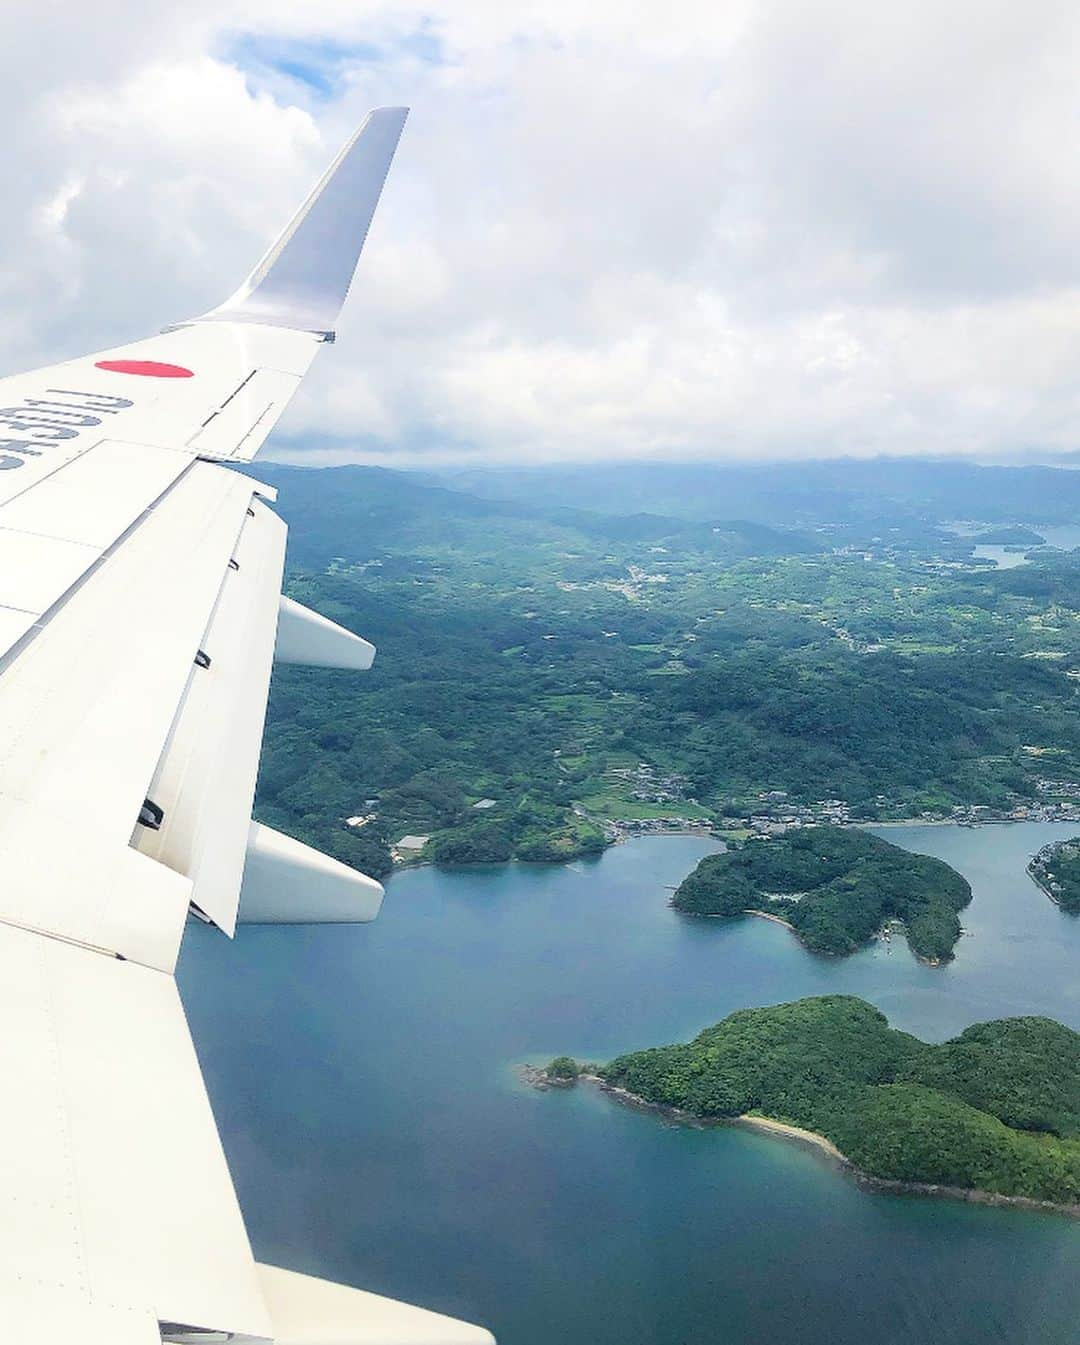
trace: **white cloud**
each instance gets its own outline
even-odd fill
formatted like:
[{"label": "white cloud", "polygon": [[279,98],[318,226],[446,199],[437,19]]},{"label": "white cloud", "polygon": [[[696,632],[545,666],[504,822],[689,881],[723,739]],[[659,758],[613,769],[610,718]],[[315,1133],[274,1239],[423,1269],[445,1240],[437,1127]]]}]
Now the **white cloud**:
[{"label": "white cloud", "polygon": [[[283,425],[278,452],[314,460],[416,461],[465,454],[510,460],[670,454],[685,457],[927,452],[999,456],[1075,452],[1080,438],[1080,181],[1072,163],[1080,103],[1075,87],[1080,11],[1056,0],[917,2],[891,8],[839,0],[715,4],[547,3],[389,4],[368,0],[193,0],[176,14],[124,0],[84,8],[45,0],[10,21],[0,111],[7,127],[8,207],[0,218],[0,358],[12,369],[123,340],[203,309],[230,290],[368,105],[406,100],[415,108],[338,339]],[[307,85],[290,63],[322,75]]]}]

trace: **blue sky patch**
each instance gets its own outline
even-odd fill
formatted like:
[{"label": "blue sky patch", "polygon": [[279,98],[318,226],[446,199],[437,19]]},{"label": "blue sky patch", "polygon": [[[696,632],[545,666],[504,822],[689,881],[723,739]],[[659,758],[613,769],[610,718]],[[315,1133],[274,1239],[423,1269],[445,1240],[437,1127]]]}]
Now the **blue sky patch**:
[{"label": "blue sky patch", "polygon": [[304,39],[270,36],[253,33],[234,34],[225,45],[223,57],[255,81],[284,78],[304,87],[310,95],[320,100],[334,97],[340,90],[350,68],[360,65],[375,65],[399,59],[404,53],[426,64],[440,64],[444,59],[441,41],[430,25],[426,23],[415,31],[382,46],[363,42],[340,42],[331,38]]}]

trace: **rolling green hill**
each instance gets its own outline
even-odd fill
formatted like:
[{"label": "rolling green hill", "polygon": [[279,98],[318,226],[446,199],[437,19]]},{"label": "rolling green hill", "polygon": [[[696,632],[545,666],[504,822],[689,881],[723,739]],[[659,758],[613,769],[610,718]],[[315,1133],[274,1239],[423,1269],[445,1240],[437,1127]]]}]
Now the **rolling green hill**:
[{"label": "rolling green hill", "polygon": [[861,1171],[879,1179],[940,1185],[1065,1204],[1080,1202],[1080,1034],[1044,1018],[1019,1018],[979,1024],[938,1046],[890,1028],[883,1014],[864,1001],[850,996],[828,996],[736,1012],[692,1041],[623,1055],[600,1069],[605,1081],[650,1102],[676,1107],[702,1117],[732,1117],[752,1113],[790,1123],[826,1137]]},{"label": "rolling green hill", "polygon": [[[603,513],[604,495],[584,490],[555,502],[483,500],[411,475],[366,468],[311,470],[258,465],[257,473],[280,489],[278,507],[290,525],[288,592],[378,644],[376,667],[363,677],[289,667],[275,670],[257,804],[262,819],[375,873],[389,871],[389,846],[407,832],[433,837],[425,856],[459,861],[570,857],[597,847],[608,823],[678,825],[678,818],[737,820],[761,810],[760,794],[781,789],[801,807],[839,796],[859,819],[902,817],[964,805],[1005,809],[1037,798],[1041,776],[1080,780],[1080,718],[1073,711],[1080,668],[1080,565],[1059,554],[1001,574],[964,568],[972,545],[899,517],[856,547],[842,524],[819,532],[778,525]],[[776,487],[800,491],[800,477],[775,468]],[[634,774],[644,762],[661,783],[660,793]]]},{"label": "rolling green hill", "polygon": [[756,910],[776,915],[790,924],[809,948],[820,953],[843,954],[854,952],[889,920],[902,921],[913,952],[922,958],[937,961],[950,960],[961,929],[956,913],[971,901],[971,888],[964,878],[941,860],[911,853],[866,832],[830,826],[802,828],[782,837],[752,840],[725,853],[705,857],[677,889],[672,905],[687,914],[730,917]]}]

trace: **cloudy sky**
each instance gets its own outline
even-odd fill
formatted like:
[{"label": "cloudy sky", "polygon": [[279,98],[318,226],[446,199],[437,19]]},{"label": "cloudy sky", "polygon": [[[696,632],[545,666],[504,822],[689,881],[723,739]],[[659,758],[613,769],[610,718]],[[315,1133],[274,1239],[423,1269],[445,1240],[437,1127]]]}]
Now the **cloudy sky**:
[{"label": "cloudy sky", "polygon": [[422,7],[357,0],[190,0],[171,8],[140,0],[6,0],[0,93],[6,184],[0,222],[0,363],[8,372],[133,339],[209,307],[233,289],[370,105],[406,102],[414,108],[334,347],[278,430],[276,455],[316,462],[544,461],[634,457],[702,459],[908,453],[1051,460],[1080,451],[1080,7],[1072,0],[911,0],[895,6],[855,0],[549,1],[439,0]]}]

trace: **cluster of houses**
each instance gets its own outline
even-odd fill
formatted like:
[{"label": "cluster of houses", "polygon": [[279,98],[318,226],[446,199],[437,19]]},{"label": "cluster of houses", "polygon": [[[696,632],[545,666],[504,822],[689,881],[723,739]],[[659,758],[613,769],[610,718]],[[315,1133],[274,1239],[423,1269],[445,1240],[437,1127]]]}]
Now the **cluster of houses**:
[{"label": "cluster of houses", "polygon": [[1005,808],[974,805],[970,806],[962,805],[954,806],[950,811],[948,819],[964,826],[973,826],[994,822],[1032,821],[1047,822],[1080,822],[1080,797],[1061,799],[1044,799],[1033,802],[1018,802]]},{"label": "cluster of houses", "polygon": [[1035,781],[1035,788],[1040,795],[1052,797],[1056,799],[1066,799],[1080,801],[1080,782],[1039,777]]},{"label": "cluster of houses", "polygon": [[647,762],[640,762],[634,767],[611,768],[605,773],[609,778],[632,784],[631,798],[637,802],[668,803],[680,801],[696,803],[694,799],[688,799],[685,792],[688,781],[685,777],[676,773],[662,774]]},{"label": "cluster of houses", "polygon": [[[636,803],[655,804],[669,810],[673,804],[686,803],[696,806],[697,800],[687,796],[686,790],[689,782],[685,776],[660,771],[648,762],[639,762],[636,766],[611,768],[606,772],[607,778],[630,786],[630,798]],[[606,841],[614,842],[627,836],[692,831],[709,832],[713,825],[709,818],[664,815],[655,817],[607,819],[602,823]]]},{"label": "cluster of houses", "polygon": [[628,836],[696,831],[706,834],[712,830],[713,824],[711,820],[706,818],[686,818],[674,816],[637,819],[614,819],[606,820],[602,823],[605,839],[610,843]]},{"label": "cluster of houses", "polygon": [[[1041,780],[1035,783],[1041,797],[1036,801],[1017,800],[1005,807],[978,805],[955,805],[946,812],[926,810],[915,819],[930,822],[950,821],[965,826],[1017,821],[1080,822],[1080,784],[1065,781]],[[758,802],[764,806],[747,817],[724,817],[718,825],[725,830],[743,829],[760,836],[777,835],[801,826],[826,824],[843,825],[854,822],[850,806],[841,799],[827,799],[804,805],[790,803],[785,791],[775,790],[758,795]],[[874,801],[887,816],[888,802],[885,796],[878,796]]]},{"label": "cluster of houses", "polygon": [[791,829],[821,824],[842,825],[852,821],[850,807],[844,800],[831,798],[807,804],[790,802],[787,791],[774,790],[760,793],[756,800],[762,807],[746,816],[724,818],[722,824],[725,830],[746,830],[757,836],[780,835]]},{"label": "cluster of houses", "polygon": [[1053,866],[1059,858],[1075,859],[1080,848],[1076,840],[1066,842],[1051,842],[1041,848],[1029,863],[1028,871],[1037,884],[1055,901],[1059,899],[1063,889],[1053,870]]}]

